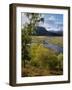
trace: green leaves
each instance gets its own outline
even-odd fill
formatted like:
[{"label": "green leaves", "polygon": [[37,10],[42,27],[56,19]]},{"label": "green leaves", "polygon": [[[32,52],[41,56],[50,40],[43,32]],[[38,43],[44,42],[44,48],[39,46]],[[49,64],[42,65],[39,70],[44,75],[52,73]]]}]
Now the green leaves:
[{"label": "green leaves", "polygon": [[61,52],[59,55],[58,55],[50,49],[44,48],[42,44],[36,44],[36,43],[32,45],[30,49],[30,55],[31,59],[30,63],[31,61],[31,65],[42,68],[48,68],[52,70],[53,69],[60,69],[60,71],[63,67],[63,56]]},{"label": "green leaves", "polygon": [[[30,60],[29,52],[30,46],[32,40],[31,36],[34,31],[35,34],[35,29],[37,22],[37,21],[39,18],[39,14],[31,13],[26,13],[26,15],[29,21],[29,23],[27,23],[24,25],[24,29],[23,27],[21,31],[22,33],[21,34],[22,42],[21,40],[22,46],[22,59],[24,62],[24,63],[29,60]],[[25,68],[25,63],[24,66]]]},{"label": "green leaves", "polygon": [[63,70],[63,54],[61,52],[58,56],[59,68],[61,70]]},{"label": "green leaves", "polygon": [[61,53],[57,53],[52,50],[48,48],[45,48],[42,43],[43,43],[44,40],[48,40],[47,41],[55,44],[58,45],[62,46],[62,38],[58,37],[50,37],[46,36],[48,37],[44,36],[44,37],[42,36],[32,36],[34,32],[34,35],[36,34],[36,30],[35,32],[36,28],[35,30],[36,27],[40,18],[40,14],[34,13],[28,13],[26,14],[29,20],[29,23],[26,23],[24,26],[24,28],[22,28],[21,32],[21,36],[22,40],[21,38],[22,42],[21,40],[22,49],[21,47],[22,53],[22,64],[23,62],[22,67],[22,69],[24,73],[24,75],[28,76],[39,75],[52,75],[50,74],[55,75],[53,74],[57,75],[58,73],[61,74],[62,74],[63,66],[63,54]]}]

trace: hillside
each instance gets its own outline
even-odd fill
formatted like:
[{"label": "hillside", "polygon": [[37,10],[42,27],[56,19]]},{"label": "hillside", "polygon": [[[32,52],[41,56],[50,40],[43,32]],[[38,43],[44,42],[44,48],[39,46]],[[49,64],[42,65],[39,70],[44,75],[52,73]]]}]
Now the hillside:
[{"label": "hillside", "polygon": [[63,32],[61,31],[52,31],[54,30],[48,31],[43,27],[38,26],[36,30],[36,34],[32,34],[34,35],[41,36],[63,36]]}]

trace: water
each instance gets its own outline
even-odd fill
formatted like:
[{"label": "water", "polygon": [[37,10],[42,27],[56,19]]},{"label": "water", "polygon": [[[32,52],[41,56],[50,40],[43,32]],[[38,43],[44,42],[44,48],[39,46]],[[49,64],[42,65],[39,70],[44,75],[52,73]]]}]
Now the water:
[{"label": "water", "polygon": [[[58,46],[54,44],[49,43],[49,42],[45,40],[40,44],[44,44],[42,45],[46,48],[49,48],[53,50],[58,53],[63,53],[63,47]],[[32,42],[32,44],[34,43],[38,43],[36,42]]]},{"label": "water", "polygon": [[44,47],[49,48],[55,51],[55,52],[62,53],[63,53],[63,47],[58,46],[47,42],[48,41],[44,41],[43,43]]}]

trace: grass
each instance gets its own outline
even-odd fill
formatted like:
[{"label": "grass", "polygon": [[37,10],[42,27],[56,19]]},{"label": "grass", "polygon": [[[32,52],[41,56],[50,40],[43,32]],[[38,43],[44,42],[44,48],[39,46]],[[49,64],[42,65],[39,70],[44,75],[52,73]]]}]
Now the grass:
[{"label": "grass", "polygon": [[52,69],[54,70],[50,70],[47,68],[38,68],[31,65],[26,65],[26,67],[24,68],[22,68],[22,77],[27,77],[40,76],[47,76],[58,75],[62,75],[63,74],[62,70],[58,70]]},{"label": "grass", "polygon": [[[58,53],[58,54],[54,52],[54,51],[49,49],[48,47],[48,49],[43,47],[42,44],[44,40],[45,40],[50,43],[58,46],[63,47],[63,37],[54,37],[50,36],[52,37],[46,36],[32,36],[32,42],[36,42],[37,43],[32,43],[31,50],[29,52],[31,53],[29,54],[33,56],[30,57],[32,57],[30,61],[28,61],[25,63],[25,67],[24,68],[23,61],[22,59],[22,77],[26,77],[27,75],[27,77],[32,76],[30,77],[37,76],[47,76],[58,75],[62,75],[63,74],[63,70],[61,70],[64,68],[59,67],[62,69],[56,68],[54,69],[55,68],[50,69],[49,67],[46,67],[46,61],[47,63],[48,61],[46,60],[50,60],[50,64],[51,62],[53,66],[54,62],[55,64],[56,57],[58,61],[60,59],[61,62],[59,63],[64,63],[62,61],[63,59],[62,58],[63,54]],[[41,67],[39,66],[38,68],[39,62],[41,66],[41,64],[44,65],[45,65],[43,68],[43,66]],[[29,62],[32,61],[32,63]],[[39,45],[36,45],[37,44]],[[57,65],[58,67],[58,64]]]},{"label": "grass", "polygon": [[35,42],[40,42],[41,43],[45,40],[48,42],[52,44],[59,45],[57,46],[63,47],[63,37],[58,36],[60,37],[55,37],[49,36],[51,37],[47,36],[32,36],[32,41]]}]

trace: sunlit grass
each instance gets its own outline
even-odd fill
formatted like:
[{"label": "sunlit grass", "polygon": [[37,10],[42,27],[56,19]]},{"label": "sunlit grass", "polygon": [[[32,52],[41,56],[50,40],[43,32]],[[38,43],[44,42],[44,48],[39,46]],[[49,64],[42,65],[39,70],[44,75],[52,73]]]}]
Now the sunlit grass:
[{"label": "sunlit grass", "polygon": [[32,41],[35,42],[40,42],[41,43],[45,40],[50,43],[53,44],[63,47],[63,37],[58,36],[60,37],[57,36],[53,37],[54,36],[32,36]]},{"label": "sunlit grass", "polygon": [[[24,62],[24,60],[22,60],[22,76],[24,77],[28,76],[26,77],[32,76],[30,77],[37,76],[47,76],[58,75],[62,75],[63,73],[63,53],[56,53],[55,51],[48,48],[45,48],[42,43],[44,42],[42,41],[46,41],[45,40],[49,43],[63,47],[63,37],[53,37],[49,36],[51,37],[47,36],[34,36],[30,37],[32,38],[32,43],[28,45],[30,46],[29,53],[29,57],[31,57],[29,61],[27,59],[25,63],[25,68],[23,64]],[[37,43],[34,43],[35,42]]]}]

